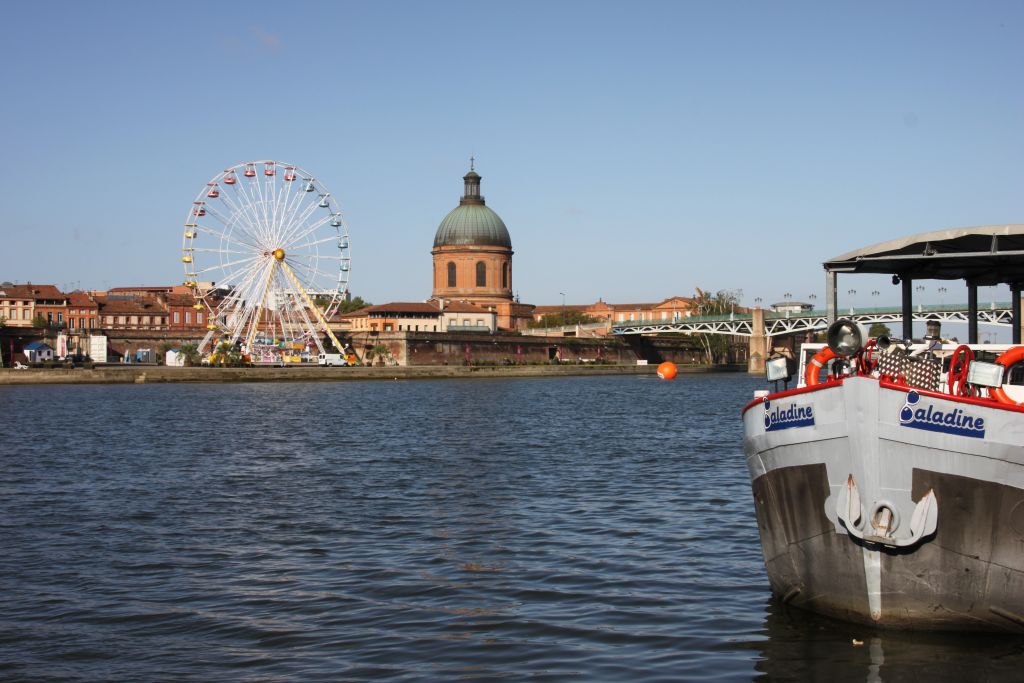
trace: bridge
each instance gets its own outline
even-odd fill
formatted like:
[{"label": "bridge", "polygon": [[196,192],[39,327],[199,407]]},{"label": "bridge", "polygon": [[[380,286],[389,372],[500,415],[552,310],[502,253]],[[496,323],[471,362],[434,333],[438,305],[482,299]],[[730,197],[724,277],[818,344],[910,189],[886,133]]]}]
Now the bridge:
[{"label": "bridge", "polygon": [[[829,324],[828,311],[819,310],[785,313],[757,309],[747,313],[732,313],[724,315],[680,317],[675,319],[621,321],[612,324],[612,334],[622,335],[668,333],[717,334],[747,337],[770,337],[826,330]],[[918,305],[912,316],[915,322],[931,321],[969,323],[968,304]],[[882,307],[878,308],[852,308],[839,315],[866,325],[903,321],[901,307]],[[1009,327],[1013,321],[1011,302],[993,302],[988,309],[978,309],[978,323]]]},{"label": "bridge", "polygon": [[[623,321],[612,324],[612,334],[621,336],[668,333],[732,335],[749,339],[748,367],[752,371],[760,371],[770,349],[769,340],[773,337],[826,330],[834,317],[845,317],[869,326],[874,323],[892,323],[905,320],[902,307],[836,310],[831,316],[829,310],[818,310],[783,313],[758,308],[746,313],[731,313],[727,315],[681,317],[674,319]],[[933,321],[964,323],[971,329],[970,304],[919,305],[912,309],[913,322]],[[1011,302],[993,302],[988,309],[978,307],[974,330],[977,324],[1012,326],[1015,317]],[[903,330],[906,335],[909,326],[904,323]]]},{"label": "bridge", "polygon": [[[636,335],[665,332],[728,334],[748,337],[750,346],[748,370],[762,370],[768,354],[768,340],[774,336],[825,329],[829,323],[844,315],[864,323],[902,321],[901,338],[912,337],[913,321],[946,321],[967,323],[967,343],[978,343],[978,324],[1009,326],[1013,345],[1020,345],[1024,336],[1024,316],[1021,297],[1024,292],[1024,224],[945,229],[899,238],[846,253],[824,262],[826,312],[812,311],[785,314],[758,308],[747,314],[665,320],[619,322],[613,325],[613,334]],[[844,311],[838,305],[838,278],[857,274],[891,275],[893,285],[900,285],[902,303],[899,309],[867,309]],[[915,306],[913,300],[914,280],[957,280],[966,283],[968,303],[964,305]],[[993,304],[986,310],[978,305],[978,287],[1009,285],[1012,298],[1010,303]]]}]

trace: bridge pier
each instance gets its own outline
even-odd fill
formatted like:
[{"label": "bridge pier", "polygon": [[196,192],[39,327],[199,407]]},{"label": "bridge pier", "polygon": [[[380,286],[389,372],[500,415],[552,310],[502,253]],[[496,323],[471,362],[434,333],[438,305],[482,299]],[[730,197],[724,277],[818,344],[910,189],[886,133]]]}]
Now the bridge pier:
[{"label": "bridge pier", "polygon": [[765,370],[765,364],[768,353],[768,339],[765,328],[764,312],[763,308],[758,307],[752,310],[751,329],[749,340],[748,367],[748,374],[763,374]]}]

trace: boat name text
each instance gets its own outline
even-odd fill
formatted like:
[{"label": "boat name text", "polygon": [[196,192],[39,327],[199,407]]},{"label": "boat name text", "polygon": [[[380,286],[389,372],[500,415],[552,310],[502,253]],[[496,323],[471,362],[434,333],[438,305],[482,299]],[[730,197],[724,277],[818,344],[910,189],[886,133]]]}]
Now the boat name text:
[{"label": "boat name text", "polygon": [[765,408],[764,422],[766,431],[774,431],[791,428],[811,426],[815,424],[812,406],[800,406],[793,404],[773,407],[768,400],[763,403]]},{"label": "boat name text", "polygon": [[948,410],[942,410],[931,404],[922,404],[920,394],[915,391],[909,391],[905,403],[900,412],[900,425],[924,430],[978,438],[985,438],[985,419],[974,415],[970,415],[960,408],[955,408]]}]

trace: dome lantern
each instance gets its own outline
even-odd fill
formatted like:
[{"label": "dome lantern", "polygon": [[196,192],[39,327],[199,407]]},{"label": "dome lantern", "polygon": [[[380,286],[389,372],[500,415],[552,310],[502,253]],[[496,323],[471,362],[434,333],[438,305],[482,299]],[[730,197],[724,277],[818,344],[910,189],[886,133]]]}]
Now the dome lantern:
[{"label": "dome lantern", "polygon": [[474,159],[471,155],[470,160],[470,171],[463,177],[464,183],[464,194],[460,201],[460,205],[475,204],[485,205],[484,197],[480,193],[480,186],[481,176],[474,171]]}]

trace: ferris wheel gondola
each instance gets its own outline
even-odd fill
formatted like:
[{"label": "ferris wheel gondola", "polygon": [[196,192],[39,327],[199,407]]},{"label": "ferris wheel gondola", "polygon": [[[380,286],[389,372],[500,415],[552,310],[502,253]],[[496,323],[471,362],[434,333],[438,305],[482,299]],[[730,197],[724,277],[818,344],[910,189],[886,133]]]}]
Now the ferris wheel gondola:
[{"label": "ferris wheel gondola", "polygon": [[181,258],[185,268],[185,282],[195,293],[200,313],[205,313],[208,331],[199,348],[204,355],[213,351],[215,343],[229,342],[256,361],[276,362],[324,352],[324,333],[340,351],[342,347],[326,323],[347,294],[351,263],[351,251],[347,225],[335,198],[313,175],[296,166],[272,160],[239,163],[214,176],[197,195],[186,219]]}]

